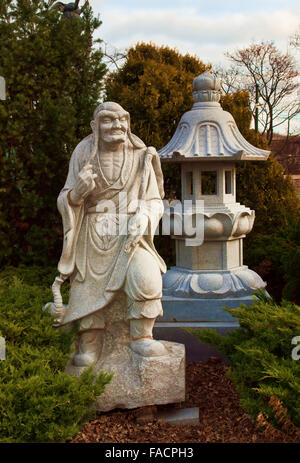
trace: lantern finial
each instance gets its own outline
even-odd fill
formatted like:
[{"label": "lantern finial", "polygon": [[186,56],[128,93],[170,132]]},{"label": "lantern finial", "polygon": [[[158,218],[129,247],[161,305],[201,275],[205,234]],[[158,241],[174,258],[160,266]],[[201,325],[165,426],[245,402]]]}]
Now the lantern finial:
[{"label": "lantern finial", "polygon": [[193,96],[195,103],[202,102],[219,102],[220,98],[221,81],[218,77],[217,79],[210,71],[206,71],[200,75],[193,80]]}]

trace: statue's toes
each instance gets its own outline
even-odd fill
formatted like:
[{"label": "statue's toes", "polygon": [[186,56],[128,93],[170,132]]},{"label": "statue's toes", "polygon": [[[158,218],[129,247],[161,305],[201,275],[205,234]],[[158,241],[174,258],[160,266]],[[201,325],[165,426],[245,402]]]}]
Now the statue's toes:
[{"label": "statue's toes", "polygon": [[81,353],[83,354],[78,354],[74,356],[73,360],[73,364],[76,366],[81,367],[87,367],[92,365],[96,363],[97,359],[97,355],[92,353]]},{"label": "statue's toes", "polygon": [[167,350],[161,342],[151,339],[145,338],[135,341],[131,341],[130,343],[130,347],[134,352],[138,354],[146,357],[157,356],[163,356],[167,354]]}]

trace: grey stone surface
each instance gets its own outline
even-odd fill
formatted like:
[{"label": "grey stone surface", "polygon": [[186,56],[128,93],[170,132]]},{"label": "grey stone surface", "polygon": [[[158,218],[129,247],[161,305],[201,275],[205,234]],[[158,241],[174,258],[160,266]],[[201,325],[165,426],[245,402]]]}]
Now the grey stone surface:
[{"label": "grey stone surface", "polygon": [[[164,404],[182,402],[185,400],[185,347],[181,344],[163,341],[163,344],[167,351],[167,355],[159,357],[145,357],[135,353],[129,347],[125,345],[119,350],[115,350],[103,361],[98,362],[94,368],[95,374],[101,370],[114,372],[113,380],[106,388],[105,392],[99,398],[96,404],[96,409],[100,411],[108,411],[116,408],[129,409],[157,404]],[[66,371],[70,374],[79,375],[83,369],[70,364]]]},{"label": "grey stone surface", "polygon": [[179,409],[159,410],[157,413],[156,418],[163,420],[173,425],[195,425],[199,424],[199,408],[187,408],[183,409]]},{"label": "grey stone surface", "polygon": [[[111,382],[106,388],[105,392],[98,400],[96,407],[99,411],[107,411],[117,408],[131,409],[151,405],[183,402],[185,398],[185,345],[173,342],[161,341],[166,350],[166,355],[153,357],[143,357],[130,349],[128,342],[130,327],[128,322],[123,319],[126,310],[125,297],[119,301],[115,301],[109,306],[103,309],[106,328],[103,332],[104,336],[102,352],[99,359],[93,369],[96,374],[101,370],[115,373]],[[79,376],[86,367],[76,367],[71,358],[65,372]]]},{"label": "grey stone surface", "polygon": [[97,409],[101,411],[107,411],[116,408],[134,408],[157,404],[164,404],[182,402],[185,400],[185,349],[183,345],[164,341],[163,344],[167,350],[167,355],[159,357],[144,357],[137,354],[125,346],[120,355],[113,354],[111,358],[107,358],[105,363],[99,365],[100,369],[115,372],[112,382],[108,385],[105,392],[98,400],[97,405]]},{"label": "grey stone surface", "polygon": [[[228,299],[245,298],[253,293],[253,289],[264,289],[266,284],[257,273],[251,270],[247,266],[243,265],[231,270],[216,270],[212,271],[204,270],[196,270],[192,271],[185,268],[176,267],[172,267],[163,278],[164,284],[164,300],[167,300],[167,296],[181,297],[190,299],[194,298],[207,300],[208,299]],[[203,308],[207,305],[204,301]]]},{"label": "grey stone surface", "polygon": [[159,326],[159,323],[170,321],[171,322],[177,322],[179,327],[181,322],[215,322],[216,326],[220,326],[229,322],[238,324],[237,319],[226,311],[221,309],[223,307],[236,308],[240,306],[240,304],[252,305],[253,301],[252,296],[244,296],[244,297],[236,295],[234,298],[233,294],[231,297],[203,299],[195,297],[180,297],[164,296],[163,301],[164,315],[157,320],[156,326]]},{"label": "grey stone surface", "polygon": [[6,85],[5,78],[1,76],[0,77],[0,100],[5,100],[6,98]]}]

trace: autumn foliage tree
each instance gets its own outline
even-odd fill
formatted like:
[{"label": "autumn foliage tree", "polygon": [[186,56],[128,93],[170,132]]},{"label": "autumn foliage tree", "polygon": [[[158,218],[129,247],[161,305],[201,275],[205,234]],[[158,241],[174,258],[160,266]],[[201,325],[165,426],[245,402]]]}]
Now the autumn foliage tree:
[{"label": "autumn foliage tree", "polygon": [[193,103],[192,94],[192,82],[194,77],[200,74],[210,67],[205,65],[201,60],[188,54],[182,55],[177,51],[168,47],[159,47],[152,44],[140,43],[128,50],[126,60],[122,67],[108,76],[106,83],[106,96],[108,100],[118,101],[131,114],[132,124],[132,130],[148,145],[152,145],[159,149],[163,147],[174,132],[182,114],[191,108]]},{"label": "autumn foliage tree", "polygon": [[59,10],[49,8],[54,3],[39,0],[25,1],[0,0],[0,75],[5,77],[7,90],[6,101],[0,101],[0,239],[1,243],[0,264],[6,264],[56,262],[61,250],[60,234],[61,230],[61,223],[56,204],[56,198],[64,183],[70,156],[77,142],[90,132],[89,124],[93,110],[98,101],[103,79],[106,69],[102,62],[102,54],[100,50],[92,46],[92,35],[101,23],[93,14],[88,2],[84,5],[81,17],[64,18]]}]

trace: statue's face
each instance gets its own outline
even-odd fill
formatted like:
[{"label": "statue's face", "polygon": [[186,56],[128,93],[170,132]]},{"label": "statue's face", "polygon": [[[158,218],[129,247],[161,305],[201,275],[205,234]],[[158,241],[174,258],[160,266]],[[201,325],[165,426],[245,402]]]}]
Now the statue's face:
[{"label": "statue's face", "polygon": [[99,131],[100,139],[104,142],[109,144],[116,143],[120,143],[125,142],[127,134],[128,128],[128,122],[127,113],[120,111],[110,111],[106,110],[100,112],[99,119]]}]

